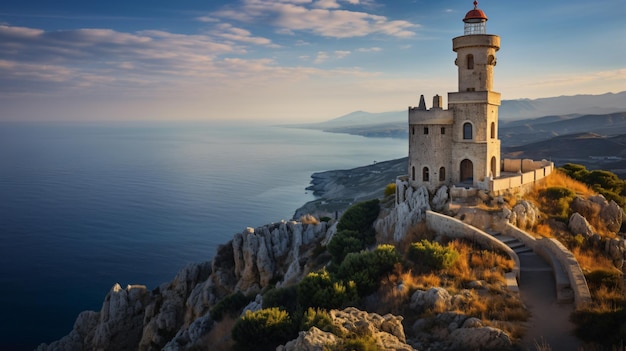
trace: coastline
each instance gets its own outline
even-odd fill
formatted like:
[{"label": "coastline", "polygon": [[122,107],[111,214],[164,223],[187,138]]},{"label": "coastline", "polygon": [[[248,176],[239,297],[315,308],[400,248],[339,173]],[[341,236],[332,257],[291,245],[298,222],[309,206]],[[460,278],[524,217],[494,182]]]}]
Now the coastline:
[{"label": "coastline", "polygon": [[407,172],[407,157],[380,162],[369,165],[343,170],[335,170],[313,173],[311,177],[311,185],[307,187],[307,191],[312,191],[317,198],[306,203],[295,211],[293,218],[297,219],[306,214],[313,214],[321,217],[325,216],[336,218],[352,204],[383,196],[386,184],[395,182],[396,177]]}]

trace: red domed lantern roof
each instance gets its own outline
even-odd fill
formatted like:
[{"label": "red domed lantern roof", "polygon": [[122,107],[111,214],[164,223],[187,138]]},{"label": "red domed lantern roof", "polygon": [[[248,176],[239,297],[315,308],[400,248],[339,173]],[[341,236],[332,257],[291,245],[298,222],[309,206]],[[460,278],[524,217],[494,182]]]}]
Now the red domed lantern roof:
[{"label": "red domed lantern roof", "polygon": [[465,22],[470,21],[468,22],[487,21],[487,17],[483,11],[477,8],[478,2],[474,0],[474,9],[468,12],[463,20]]}]

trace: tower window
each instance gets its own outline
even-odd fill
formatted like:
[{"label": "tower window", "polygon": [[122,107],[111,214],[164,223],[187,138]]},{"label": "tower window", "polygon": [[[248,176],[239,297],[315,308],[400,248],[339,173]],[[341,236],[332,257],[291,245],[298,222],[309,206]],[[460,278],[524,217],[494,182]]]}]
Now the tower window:
[{"label": "tower window", "polygon": [[425,135],[429,134],[429,128],[428,127],[424,127],[424,133]]},{"label": "tower window", "polygon": [[494,139],[496,138],[496,133],[495,122],[492,122],[491,125],[491,138]]},{"label": "tower window", "polygon": [[493,55],[489,55],[488,58],[488,64],[491,65],[495,66],[496,64],[496,60],[494,56]]},{"label": "tower window", "polygon": [[424,167],[423,170],[423,182],[429,182],[429,171],[428,167]]},{"label": "tower window", "polygon": [[468,54],[466,58],[467,65],[467,69],[474,69],[474,58],[472,54]]},{"label": "tower window", "polygon": [[468,122],[466,122],[463,126],[463,139],[465,140],[469,140],[473,139],[472,125]]},{"label": "tower window", "polygon": [[415,168],[413,165],[412,170],[412,180],[415,181]]},{"label": "tower window", "polygon": [[445,133],[445,127],[441,127],[441,134],[444,135]]},{"label": "tower window", "polygon": [[441,167],[439,170],[439,181],[445,181],[446,177],[445,171],[445,167]]},{"label": "tower window", "polygon": [[416,134],[415,133],[415,127],[412,127],[412,135]]}]

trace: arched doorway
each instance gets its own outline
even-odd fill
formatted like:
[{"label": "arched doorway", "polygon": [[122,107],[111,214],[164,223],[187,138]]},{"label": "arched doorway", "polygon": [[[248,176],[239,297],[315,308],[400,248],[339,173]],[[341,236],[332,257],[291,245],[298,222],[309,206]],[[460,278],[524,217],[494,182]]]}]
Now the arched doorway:
[{"label": "arched doorway", "polygon": [[491,175],[494,179],[497,175],[496,168],[496,158],[494,155],[491,159]]},{"label": "arched doorway", "polygon": [[460,178],[461,182],[469,181],[473,181],[473,165],[472,161],[468,159],[463,159],[465,160],[461,161],[460,168],[460,173],[461,177]]}]

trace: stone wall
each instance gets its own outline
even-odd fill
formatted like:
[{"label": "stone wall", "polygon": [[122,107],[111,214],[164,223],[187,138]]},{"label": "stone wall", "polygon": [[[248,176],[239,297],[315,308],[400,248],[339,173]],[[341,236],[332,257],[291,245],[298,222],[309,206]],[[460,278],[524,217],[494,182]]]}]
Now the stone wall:
[{"label": "stone wall", "polygon": [[513,191],[518,192],[523,192],[528,188],[532,187],[536,183],[551,174],[554,169],[554,163],[549,161],[516,160],[506,159],[503,162],[503,172],[517,172],[519,175],[490,180],[488,185],[488,189],[496,194]]},{"label": "stone wall", "polygon": [[539,246],[536,254],[542,254],[541,250],[546,250],[555,256],[566,272],[568,276],[571,288],[574,294],[574,302],[577,310],[591,303],[591,295],[584,275],[576,259],[572,253],[556,239],[552,238],[544,238],[539,240],[538,239]]},{"label": "stone wall", "polygon": [[487,233],[479,229],[454,218],[430,211],[426,211],[426,223],[429,229],[439,234],[454,238],[462,238],[475,242],[483,247],[504,252],[514,261],[514,266],[513,271],[517,279],[519,279],[520,271],[520,263],[518,255],[508,246]]}]

